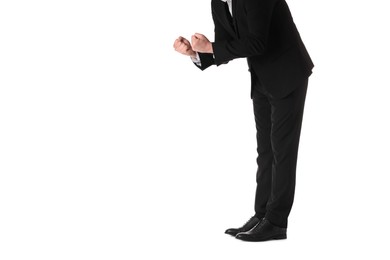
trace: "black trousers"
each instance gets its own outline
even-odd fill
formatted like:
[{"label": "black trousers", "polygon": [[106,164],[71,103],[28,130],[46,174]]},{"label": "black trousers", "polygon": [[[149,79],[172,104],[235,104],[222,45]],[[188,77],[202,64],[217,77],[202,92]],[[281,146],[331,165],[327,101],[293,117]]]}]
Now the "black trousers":
[{"label": "black trousers", "polygon": [[302,84],[296,88],[293,92],[282,98],[277,99],[273,98],[264,88],[256,77],[252,87],[252,96],[256,126],[257,152],[258,153],[257,162],[258,168],[256,176],[257,185],[255,199],[255,213],[259,218],[266,217],[272,224],[282,227],[287,227],[287,220],[293,204],[296,178],[296,170],[298,150],[306,93],[307,91],[308,79],[302,80]]}]

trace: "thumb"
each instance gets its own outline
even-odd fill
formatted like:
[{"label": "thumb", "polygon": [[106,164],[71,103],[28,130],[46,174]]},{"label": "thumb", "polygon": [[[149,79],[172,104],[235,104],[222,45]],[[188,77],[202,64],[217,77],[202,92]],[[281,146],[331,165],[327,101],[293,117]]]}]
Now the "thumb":
[{"label": "thumb", "polygon": [[199,39],[203,39],[206,38],[203,34],[197,33],[195,33],[194,36]]},{"label": "thumb", "polygon": [[187,45],[190,45],[190,43],[187,39],[183,38],[182,41],[184,43]]},{"label": "thumb", "polygon": [[192,35],[191,39],[191,43],[193,43],[197,40],[199,39],[194,35]]}]

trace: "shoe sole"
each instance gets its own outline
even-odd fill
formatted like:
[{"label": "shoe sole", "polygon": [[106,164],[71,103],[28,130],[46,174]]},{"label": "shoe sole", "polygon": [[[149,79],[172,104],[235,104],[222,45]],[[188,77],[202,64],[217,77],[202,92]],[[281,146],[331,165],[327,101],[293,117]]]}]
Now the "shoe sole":
[{"label": "shoe sole", "polygon": [[225,234],[235,237],[238,233],[235,234],[231,233],[226,233],[225,231]]},{"label": "shoe sole", "polygon": [[247,237],[243,238],[236,238],[243,241],[254,242],[262,242],[272,240],[278,240],[287,239],[287,235],[285,234],[278,234],[280,235],[275,235],[270,237],[262,238]]}]

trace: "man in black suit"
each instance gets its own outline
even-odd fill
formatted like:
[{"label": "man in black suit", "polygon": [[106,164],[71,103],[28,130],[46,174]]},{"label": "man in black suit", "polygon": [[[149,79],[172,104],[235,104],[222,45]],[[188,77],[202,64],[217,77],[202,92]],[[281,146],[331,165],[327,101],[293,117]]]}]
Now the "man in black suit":
[{"label": "man in black suit", "polygon": [[214,65],[226,64],[231,60],[238,58],[247,58],[251,79],[251,98],[253,103],[256,128],[257,150],[258,154],[257,161],[258,168],[256,176],[257,185],[255,199],[255,214],[241,227],[227,229],[225,233],[232,235],[239,239],[247,241],[264,241],[272,239],[286,239],[287,221],[293,203],[295,186],[297,155],[308,80],[314,66],[295,25],[287,4],[284,0],[212,0],[212,15],[215,27],[215,41],[211,42],[202,34],[197,33],[192,36],[191,42],[180,36],[174,43],[175,50],[182,54],[190,56],[193,62],[202,70]]}]

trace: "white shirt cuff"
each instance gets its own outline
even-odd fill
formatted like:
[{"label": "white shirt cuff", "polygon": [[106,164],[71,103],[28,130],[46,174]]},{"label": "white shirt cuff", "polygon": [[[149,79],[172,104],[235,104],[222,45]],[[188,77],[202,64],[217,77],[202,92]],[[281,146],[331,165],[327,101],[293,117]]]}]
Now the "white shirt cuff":
[{"label": "white shirt cuff", "polygon": [[196,57],[194,58],[191,57],[192,62],[194,62],[197,66],[201,66],[201,61],[198,53],[196,53]]}]

